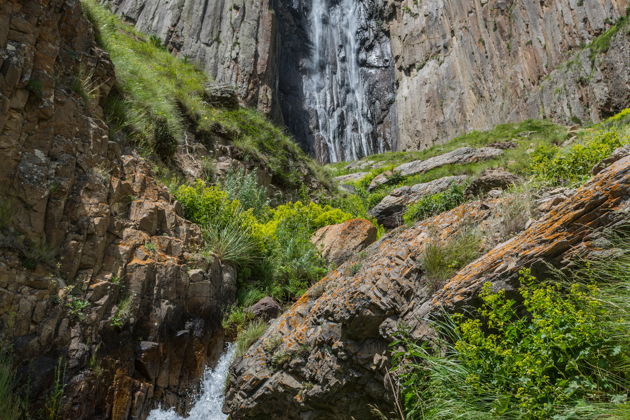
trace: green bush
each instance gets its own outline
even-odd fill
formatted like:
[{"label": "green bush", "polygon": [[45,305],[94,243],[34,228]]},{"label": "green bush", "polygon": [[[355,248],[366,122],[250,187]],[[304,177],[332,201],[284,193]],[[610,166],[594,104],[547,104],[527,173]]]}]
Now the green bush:
[{"label": "green bush", "polygon": [[406,223],[410,224],[444,212],[452,209],[462,204],[465,200],[464,192],[466,188],[466,184],[459,184],[453,183],[447,190],[438,193],[423,197],[417,202],[409,206],[406,210],[403,217]]},{"label": "green bush", "polygon": [[256,259],[260,257],[258,242],[252,234],[251,227],[242,221],[242,217],[236,216],[231,223],[223,225],[209,225],[203,231],[205,245],[204,250],[205,255],[215,257],[222,261],[229,262],[241,267],[252,265]]},{"label": "green bush", "polygon": [[229,198],[233,200],[238,200],[244,209],[252,209],[254,216],[259,219],[263,218],[268,213],[269,207],[269,201],[266,188],[258,184],[256,172],[246,173],[244,169],[230,169],[226,175],[225,179],[221,183],[221,188],[227,193]]},{"label": "green bush", "polygon": [[517,298],[507,295],[505,291],[493,292],[491,284],[486,284],[481,295],[482,305],[465,316],[461,314],[453,316],[449,321],[435,325],[441,337],[432,347],[415,342],[403,332],[400,340],[394,343],[393,365],[402,383],[402,397],[408,419],[489,419],[614,418],[615,412],[628,413],[627,398],[630,370],[627,329],[630,316],[627,303],[630,296],[630,266],[626,247],[625,257],[607,265],[616,265],[616,273],[623,273],[615,282],[623,285],[621,300],[625,302],[621,307],[614,302],[607,301],[607,294],[591,284],[538,283],[528,270],[522,270]]},{"label": "green bush", "polygon": [[564,150],[555,146],[545,145],[538,146],[531,158],[531,170],[535,179],[543,183],[553,185],[575,185],[583,182],[590,178],[592,168],[599,162],[607,157],[617,148],[630,142],[628,137],[622,137],[618,131],[613,130],[599,131],[582,143],[576,144]]}]

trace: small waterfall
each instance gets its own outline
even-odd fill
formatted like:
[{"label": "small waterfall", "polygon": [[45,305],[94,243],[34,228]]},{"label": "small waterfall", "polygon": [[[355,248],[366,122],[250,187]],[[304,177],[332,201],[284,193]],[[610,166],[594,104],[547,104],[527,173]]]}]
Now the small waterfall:
[{"label": "small waterfall", "polygon": [[176,413],[174,409],[165,410],[157,409],[150,412],[147,420],[224,420],[228,418],[222,411],[226,379],[228,374],[229,367],[235,352],[235,346],[229,343],[229,346],[220,358],[214,369],[206,369],[202,381],[202,388],[197,400],[187,417],[182,417]]},{"label": "small waterfall", "polygon": [[320,148],[325,148],[318,154],[326,156],[329,161],[353,160],[374,153],[383,151],[382,145],[374,146],[374,124],[367,98],[366,85],[362,76],[359,60],[360,47],[359,32],[366,29],[364,24],[367,19],[367,13],[363,4],[358,0],[313,0],[309,18],[309,36],[312,46],[310,66],[303,80],[303,90],[306,107],[311,115],[310,122]]}]

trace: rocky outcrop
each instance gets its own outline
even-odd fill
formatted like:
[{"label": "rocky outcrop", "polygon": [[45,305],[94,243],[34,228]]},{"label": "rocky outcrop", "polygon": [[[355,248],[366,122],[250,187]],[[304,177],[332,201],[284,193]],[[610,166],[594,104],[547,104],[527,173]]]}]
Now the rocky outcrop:
[{"label": "rocky outcrop", "polygon": [[370,221],[363,219],[353,219],[339,224],[327,226],[320,229],[312,236],[311,241],[318,249],[322,256],[329,264],[340,265],[350,258],[363,250],[377,240],[377,229]]},{"label": "rocky outcrop", "polygon": [[[599,248],[604,241],[597,240],[605,229],[627,223],[630,206],[630,156],[615,163],[577,191],[573,198],[562,203],[515,237],[494,247],[497,232],[501,232],[499,199],[468,203],[446,213],[421,222],[409,229],[396,231],[368,248],[365,256],[357,256],[316,284],[268,329],[264,334],[233,367],[225,407],[234,419],[251,418],[373,418],[370,406],[378,406],[385,414],[393,409],[393,401],[385,385],[389,345],[399,325],[406,324],[417,339],[427,337],[431,332],[427,319],[444,311],[453,311],[473,303],[484,283],[491,282],[496,289],[517,288],[519,270],[528,266],[539,276],[549,264],[562,267],[573,257],[586,255],[596,242]],[[445,241],[458,232],[472,226],[485,233],[484,255],[461,270],[447,284],[435,286],[425,277],[421,257],[425,245],[430,241]],[[350,268],[359,261],[362,267],[356,272]]]},{"label": "rocky outcrop", "polygon": [[466,147],[462,147],[441,155],[435,156],[425,160],[419,160],[406,163],[399,166],[394,169],[395,172],[403,176],[409,176],[427,172],[440,167],[453,164],[463,164],[477,162],[496,158],[503,154],[503,150],[489,147],[476,148]]},{"label": "rocky outcrop", "polygon": [[626,29],[619,30],[610,41],[600,41],[592,48],[580,49],[609,28],[624,15],[629,4],[627,0],[592,0],[587,3],[570,0],[557,0],[544,2],[493,0],[477,2],[468,0],[444,1],[389,0],[388,4],[396,11],[390,15],[389,26],[392,50],[396,61],[397,81],[396,101],[399,131],[399,150],[421,149],[475,129],[487,129],[504,122],[546,117],[565,123],[598,121],[623,109],[630,100],[630,76],[627,71],[630,54],[630,35]]},{"label": "rocky outcrop", "polygon": [[[58,418],[89,419],[143,417],[159,403],[184,409],[189,391],[196,386],[205,364],[213,362],[223,346],[219,320],[222,308],[235,299],[236,275],[234,268],[214,260],[199,260],[195,254],[201,242],[201,230],[181,217],[181,209],[166,189],[152,177],[149,163],[109,138],[101,107],[115,81],[114,69],[106,54],[95,46],[91,26],[82,14],[78,0],[11,0],[0,3],[0,151],[4,159],[0,171],[0,215],[0,342],[7,343],[28,383],[34,419],[53,385],[57,366],[63,374],[64,391]],[[79,88],[83,84],[96,87],[88,95]]]},{"label": "rocky outcrop", "polygon": [[236,86],[241,97],[247,105],[254,107],[267,114],[279,116],[277,107],[274,103],[274,96],[277,88],[276,47],[276,21],[269,1],[225,0],[184,0],[180,1],[160,0],[101,0],[111,6],[114,11],[135,24],[136,28],[142,32],[155,35],[172,51],[180,57],[190,59],[198,63],[215,82]]},{"label": "rocky outcrop", "polygon": [[467,180],[468,176],[449,176],[425,183],[418,184],[411,186],[404,186],[396,189],[391,192],[385,197],[373,208],[369,212],[370,215],[375,217],[379,223],[386,228],[391,229],[402,225],[404,212],[409,205],[417,202],[423,197],[441,192],[449,188],[453,183],[460,184]]},{"label": "rocky outcrop", "polygon": [[465,191],[465,195],[470,197],[479,196],[487,193],[492,190],[496,189],[501,190],[506,189],[521,182],[521,180],[518,176],[507,171],[501,168],[495,169],[488,169],[484,171],[468,185]]}]

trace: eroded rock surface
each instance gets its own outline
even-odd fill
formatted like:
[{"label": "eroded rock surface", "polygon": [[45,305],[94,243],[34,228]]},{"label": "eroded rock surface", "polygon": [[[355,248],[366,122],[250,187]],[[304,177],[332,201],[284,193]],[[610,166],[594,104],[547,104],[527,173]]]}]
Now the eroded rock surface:
[{"label": "eroded rock surface", "polygon": [[395,168],[394,171],[403,176],[409,176],[427,172],[427,171],[451,164],[463,164],[477,162],[486,160],[496,158],[503,154],[503,150],[489,147],[474,148],[468,147],[462,147],[447,153],[429,158],[425,160],[419,160],[406,163]]},{"label": "eroded rock surface", "polygon": [[[446,240],[462,229],[474,226],[491,239],[501,228],[500,199],[469,203],[404,230],[398,230],[369,247],[364,258],[355,257],[315,285],[268,329],[264,334],[233,367],[225,407],[233,418],[372,418],[370,404],[378,406],[386,413],[393,409],[390,393],[386,388],[384,377],[388,367],[388,348],[393,333],[402,322],[411,327],[414,337],[421,338],[432,332],[425,320],[443,310],[452,311],[472,303],[485,282],[492,282],[495,288],[517,288],[518,270],[530,266],[535,274],[540,274],[546,267],[541,261],[560,267],[577,255],[585,255],[605,228],[626,223],[630,212],[630,156],[615,163],[577,191],[572,199],[564,201],[519,235],[499,245],[487,240],[482,246],[488,252],[461,270],[443,286],[430,283],[423,274],[421,256],[427,241]],[[362,267],[355,274],[351,267],[359,261]]]},{"label": "eroded rock surface", "polygon": [[311,240],[316,246],[325,260],[329,263],[340,265],[350,258],[363,250],[377,239],[377,229],[370,221],[363,219],[353,219],[339,224],[326,226],[315,232]]},{"label": "eroded rock surface", "polygon": [[[0,202],[3,218],[0,228],[0,341],[9,344],[23,373],[34,380],[28,385],[33,410],[40,408],[53,384],[56,366],[65,372],[66,383],[58,417],[78,419],[113,419],[142,418],[159,403],[183,409],[187,402],[186,396],[196,384],[205,364],[214,361],[223,344],[219,322],[221,309],[235,299],[236,275],[234,268],[215,261],[198,260],[194,255],[201,242],[200,229],[183,219],[180,208],[166,188],[155,181],[148,163],[109,138],[101,106],[115,82],[114,69],[106,53],[95,47],[91,26],[82,14],[78,0],[11,0],[0,2],[0,151],[4,160],[0,168]],[[76,87],[78,78],[96,87],[91,95],[81,95]]]}]

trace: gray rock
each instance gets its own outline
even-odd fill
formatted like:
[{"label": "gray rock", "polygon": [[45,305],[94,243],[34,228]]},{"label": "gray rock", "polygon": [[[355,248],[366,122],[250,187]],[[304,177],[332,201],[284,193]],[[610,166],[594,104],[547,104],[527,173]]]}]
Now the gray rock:
[{"label": "gray rock", "polygon": [[394,190],[390,194],[385,197],[373,208],[369,212],[370,215],[375,217],[380,224],[389,229],[402,225],[404,212],[408,206],[418,201],[424,196],[434,194],[446,190],[451,184],[464,182],[468,176],[449,176],[425,183],[417,184],[413,186],[404,186]]},{"label": "gray rock", "polygon": [[419,160],[406,163],[395,168],[394,171],[403,176],[408,176],[422,173],[447,165],[472,163],[495,158],[503,154],[503,150],[489,147],[476,148],[466,147],[462,147],[441,155],[435,156],[425,160]]},{"label": "gray rock", "polygon": [[268,296],[263,298],[253,305],[247,308],[246,307],[246,311],[252,313],[255,318],[260,318],[266,321],[276,318],[280,313],[282,309],[276,300]]},{"label": "gray rock", "polygon": [[513,185],[515,185],[522,181],[520,177],[500,168],[496,169],[487,169],[468,186],[465,191],[465,196],[480,196],[489,192],[492,190],[501,190],[506,189]]}]

